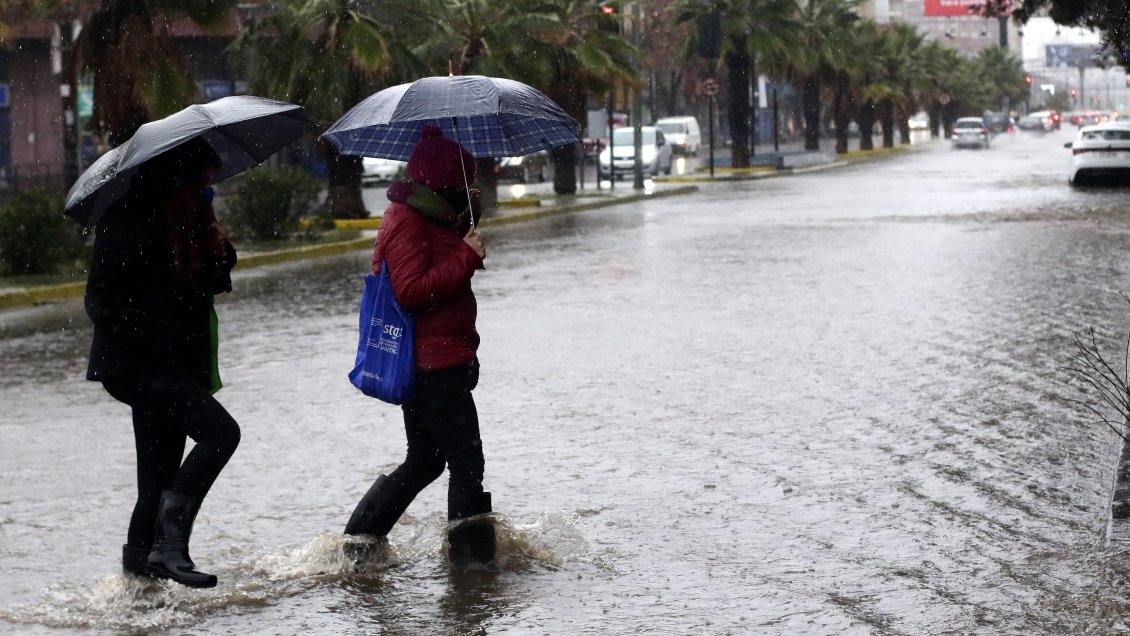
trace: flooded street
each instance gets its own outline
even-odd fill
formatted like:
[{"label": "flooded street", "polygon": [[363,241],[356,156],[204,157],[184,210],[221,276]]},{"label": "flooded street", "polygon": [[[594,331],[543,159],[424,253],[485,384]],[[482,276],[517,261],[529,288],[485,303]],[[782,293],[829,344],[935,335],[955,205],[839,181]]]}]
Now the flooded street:
[{"label": "flooded street", "polygon": [[1119,361],[1130,317],[1118,290],[1130,290],[1130,192],[1114,190],[1075,191],[1066,185],[1067,128],[1045,136],[1020,133],[999,138],[988,151],[953,151],[939,142],[903,157],[768,180],[705,184],[700,192],[489,230],[487,270],[476,274],[482,371],[477,397],[487,464],[485,483],[503,525],[499,564],[490,571],[453,571],[443,555],[447,476],[424,491],[390,535],[390,549],[355,563],[340,534],[354,505],[375,477],[400,463],[404,443],[399,409],[365,398],[346,379],[356,348],[357,307],[369,253],[244,271],[220,303],[222,390],[217,396],[242,427],[242,443],[202,508],[192,539],[194,560],[221,578],[219,588],[200,591],[124,578],[118,561],[136,485],[129,410],[84,378],[91,329],[79,301],[0,313],[0,631],[27,634],[121,633],[218,634],[1103,634],[1130,630],[1130,549],[1106,546],[1105,529],[1119,443],[1112,433],[1064,397],[1079,397],[1062,368],[1073,351],[1072,333],[1094,326]]}]

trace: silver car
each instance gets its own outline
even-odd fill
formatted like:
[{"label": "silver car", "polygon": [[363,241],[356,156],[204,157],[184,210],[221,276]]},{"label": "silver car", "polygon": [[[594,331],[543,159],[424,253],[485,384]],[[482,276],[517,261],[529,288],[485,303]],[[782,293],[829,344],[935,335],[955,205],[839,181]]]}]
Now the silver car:
[{"label": "silver car", "polygon": [[[605,147],[598,156],[602,174],[609,175],[610,169],[614,171],[613,177],[632,174],[634,167],[634,130],[631,126],[613,129],[612,149],[615,153],[614,159],[609,148]],[[652,126],[642,126],[641,130],[642,136],[641,159],[644,173],[653,177],[661,173],[672,174],[672,147],[667,141],[662,131]]]},{"label": "silver car", "polygon": [[973,117],[964,117],[957,120],[951,128],[951,139],[954,148],[970,147],[988,149],[990,141],[989,132],[981,118]]},{"label": "silver car", "polygon": [[373,185],[392,181],[402,176],[407,162],[382,158],[362,157],[362,185]]}]

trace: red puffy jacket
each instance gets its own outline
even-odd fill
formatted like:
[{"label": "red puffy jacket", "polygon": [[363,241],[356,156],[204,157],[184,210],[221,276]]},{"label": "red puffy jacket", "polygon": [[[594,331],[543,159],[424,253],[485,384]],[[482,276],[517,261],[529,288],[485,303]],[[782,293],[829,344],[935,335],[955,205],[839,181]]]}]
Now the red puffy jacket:
[{"label": "red puffy jacket", "polygon": [[373,274],[379,273],[382,260],[387,263],[394,294],[403,309],[414,316],[414,351],[416,368],[422,370],[440,370],[467,363],[475,357],[480,339],[475,327],[477,304],[470,283],[475,270],[483,266],[483,261],[463,239],[465,233],[458,227],[445,227],[432,222],[407,204],[392,202],[383,215],[373,254]]}]

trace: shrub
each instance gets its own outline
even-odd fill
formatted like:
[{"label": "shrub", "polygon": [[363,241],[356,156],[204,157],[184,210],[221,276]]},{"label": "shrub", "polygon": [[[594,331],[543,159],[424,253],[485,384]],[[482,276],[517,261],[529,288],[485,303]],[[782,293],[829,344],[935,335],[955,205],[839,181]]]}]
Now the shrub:
[{"label": "shrub", "polygon": [[265,241],[286,239],[300,229],[300,219],[313,213],[323,186],[303,170],[292,167],[273,168],[261,166],[250,171],[244,175],[235,192],[227,198],[224,219],[236,238]]},{"label": "shrub", "polygon": [[66,267],[72,267],[84,253],[86,242],[85,231],[81,224],[64,215],[64,199],[61,194],[42,190],[33,190],[13,195],[7,202],[0,206],[0,264],[6,274],[36,274],[56,272]]}]

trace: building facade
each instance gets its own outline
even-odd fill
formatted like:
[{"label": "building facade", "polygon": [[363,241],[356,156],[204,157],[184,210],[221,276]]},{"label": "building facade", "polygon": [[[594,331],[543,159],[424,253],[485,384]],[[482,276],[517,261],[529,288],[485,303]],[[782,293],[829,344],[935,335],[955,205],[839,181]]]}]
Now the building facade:
[{"label": "building facade", "polygon": [[[0,45],[0,196],[37,187],[64,190],[106,147],[90,130],[92,85],[79,79],[76,85],[72,80],[70,43],[78,34],[90,11],[73,19],[54,21],[44,20],[7,23]],[[158,20],[159,26],[173,37],[198,88],[198,101],[203,102],[247,91],[245,73],[228,55],[227,48],[241,28],[241,17],[233,12],[227,24],[205,32],[187,18],[175,17]]]}]

